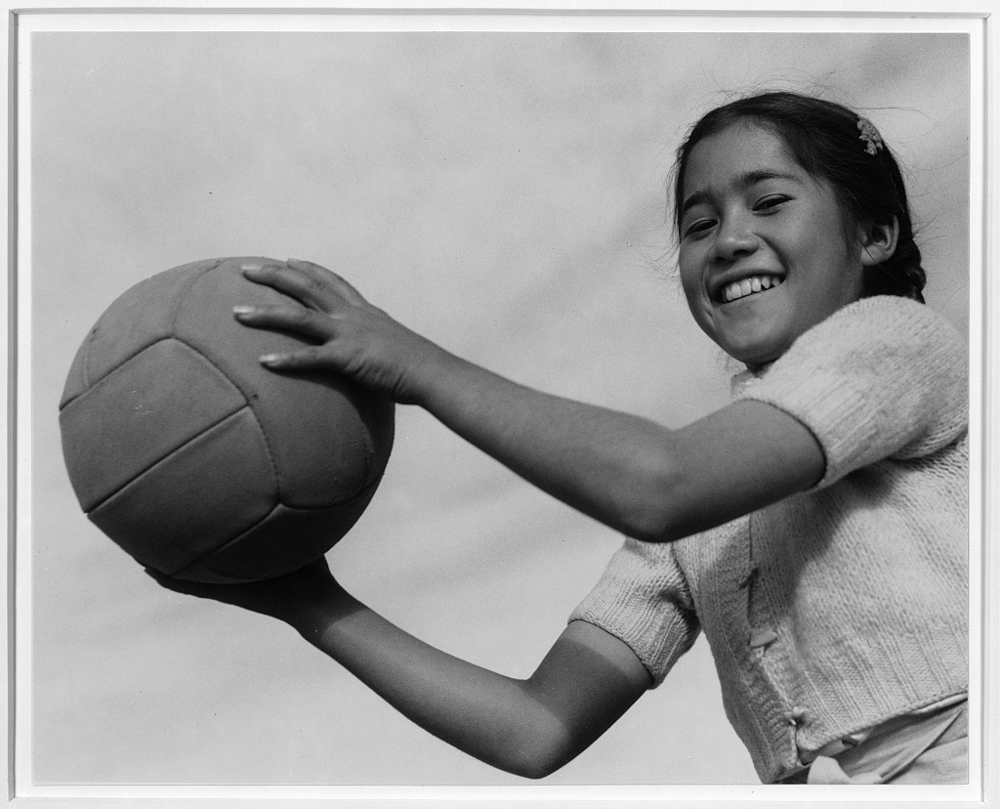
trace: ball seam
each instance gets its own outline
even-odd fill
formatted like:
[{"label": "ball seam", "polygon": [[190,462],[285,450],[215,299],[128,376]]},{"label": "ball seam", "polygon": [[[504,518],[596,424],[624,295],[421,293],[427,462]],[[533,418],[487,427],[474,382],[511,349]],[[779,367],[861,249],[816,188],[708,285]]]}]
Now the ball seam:
[{"label": "ball seam", "polygon": [[97,510],[137,481],[171,458],[174,454],[200,439],[208,433],[230,420],[235,418],[245,410],[250,410],[249,406],[245,404],[243,406],[225,415],[178,445],[170,448],[169,451],[157,458],[98,501],[92,504],[86,511],[88,515]]},{"label": "ball seam", "polygon": [[[154,335],[144,344],[131,353],[119,359],[116,365],[94,380],[89,366],[91,350],[94,338],[103,317],[97,323],[88,333],[84,346],[85,353],[81,365],[81,371],[83,378],[83,389],[75,396],[62,403],[60,410],[65,408],[116,370],[121,367],[152,346],[162,341],[173,337],[180,308],[181,301],[185,298],[196,279],[205,273],[219,266],[221,259],[214,259],[215,263],[198,273],[193,274],[186,282],[186,287],[175,299],[173,311],[171,315],[168,333]],[[150,279],[145,279],[141,284]]]},{"label": "ball seam", "polygon": [[191,290],[198,279],[217,269],[224,264],[225,259],[217,259],[214,264],[195,274],[182,294],[178,295],[171,327],[172,334],[183,344],[199,355],[214,368],[236,388],[242,395],[246,404],[253,416],[264,442],[275,485],[278,503],[283,503],[283,481],[268,434],[261,422],[260,415],[253,405],[250,393],[246,390],[222,368],[207,355],[197,347],[176,336],[177,332],[177,321],[184,300],[191,294]]},{"label": "ball seam", "polygon": [[[168,575],[175,577],[192,567],[199,564],[222,576],[228,575],[209,564],[209,557],[214,554],[241,540],[264,524],[280,508],[301,513],[308,513],[342,507],[367,496],[380,485],[382,475],[379,475],[376,479],[345,500],[320,508],[306,508],[291,506],[279,502],[262,518],[254,525],[216,547],[209,553],[181,569]],[[233,579],[237,581],[254,581],[252,580],[241,580]]]},{"label": "ball seam", "polygon": [[254,421],[262,437],[267,453],[267,459],[272,471],[277,495],[278,502],[283,503],[282,496],[283,491],[281,474],[275,459],[275,454],[267,432],[264,428],[259,415],[252,403],[252,398],[240,384],[226,373],[224,369],[217,364],[207,355],[197,347],[177,336],[173,338],[200,356],[230,383],[243,397],[246,407],[254,417]]}]

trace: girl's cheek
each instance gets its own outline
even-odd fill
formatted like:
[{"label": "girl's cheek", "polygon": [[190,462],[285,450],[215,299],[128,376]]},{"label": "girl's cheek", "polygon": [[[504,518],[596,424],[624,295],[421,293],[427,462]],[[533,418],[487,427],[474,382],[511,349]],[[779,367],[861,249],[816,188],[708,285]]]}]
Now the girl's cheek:
[{"label": "girl's cheek", "polygon": [[681,247],[678,262],[682,284],[686,292],[700,285],[702,280],[702,274],[701,269],[704,263],[704,249],[700,249],[697,245],[693,246]]},{"label": "girl's cheek", "polygon": [[701,285],[697,279],[681,273],[681,284],[688,307],[692,314],[695,314],[700,307],[700,295]]},{"label": "girl's cheek", "polygon": [[692,273],[690,268],[686,268],[682,265],[679,275],[682,288],[686,296],[690,299],[693,283]]}]

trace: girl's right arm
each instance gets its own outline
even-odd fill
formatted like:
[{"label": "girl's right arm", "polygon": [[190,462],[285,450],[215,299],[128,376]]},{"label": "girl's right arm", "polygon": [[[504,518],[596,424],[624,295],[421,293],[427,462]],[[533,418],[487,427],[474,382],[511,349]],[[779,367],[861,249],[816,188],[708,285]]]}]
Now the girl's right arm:
[{"label": "girl's right arm", "polygon": [[411,720],[446,742],[495,767],[532,779],[548,775],[578,755],[603,733],[651,686],[650,674],[628,646],[596,626],[578,620],[567,627],[530,677],[523,680],[501,675],[438,650],[398,628],[349,595],[330,574],[322,558],[305,569],[274,580],[243,585],[211,585],[181,582],[150,572],[161,584],[172,590],[229,603],[278,618],[296,629],[305,639],[339,663]]},{"label": "girl's right arm", "polygon": [[236,316],[247,327],[294,331],[316,343],[300,350],[260,358],[267,367],[280,372],[342,373],[394,401],[419,405],[457,434],[536,486],[575,509],[628,536],[650,542],[670,542],[720,525],[799,492],[819,481],[826,465],[823,451],[810,429],[780,408],[762,402],[736,402],[682,429],[670,429],[651,420],[530,389],[460,358],[407,329],[367,301],[341,277],[317,265],[291,261],[287,265],[263,267],[245,274],[250,280],[271,286],[299,303],[237,309]]}]

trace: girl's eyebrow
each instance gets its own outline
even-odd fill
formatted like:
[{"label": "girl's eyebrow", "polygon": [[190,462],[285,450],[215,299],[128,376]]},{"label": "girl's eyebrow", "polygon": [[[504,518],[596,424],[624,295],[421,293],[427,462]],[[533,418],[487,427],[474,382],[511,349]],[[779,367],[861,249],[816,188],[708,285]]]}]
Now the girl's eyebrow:
[{"label": "girl's eyebrow", "polygon": [[[739,189],[746,189],[758,183],[771,180],[783,180],[795,182],[799,182],[799,178],[794,175],[783,172],[767,169],[759,169],[746,172],[737,177],[734,186]],[[696,191],[686,198],[682,205],[681,212],[682,218],[689,209],[697,205],[709,202],[713,195],[708,191]]]}]

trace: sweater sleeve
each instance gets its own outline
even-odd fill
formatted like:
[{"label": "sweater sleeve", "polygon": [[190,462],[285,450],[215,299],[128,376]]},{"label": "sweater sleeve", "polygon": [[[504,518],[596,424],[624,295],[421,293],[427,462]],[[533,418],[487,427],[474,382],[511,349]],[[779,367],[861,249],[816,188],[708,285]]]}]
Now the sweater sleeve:
[{"label": "sweater sleeve", "polygon": [[677,560],[672,543],[656,544],[627,539],[622,547],[613,557],[597,585],[571,615],[570,620],[583,620],[598,626],[618,638],[632,649],[649,672],[655,687],[662,683],[675,662],[692,646],[700,632],[700,627],[687,581]]},{"label": "sweater sleeve", "polygon": [[884,459],[913,459],[929,455],[965,435],[968,425],[967,354],[953,326],[923,304],[896,296],[868,297],[843,308],[799,337],[789,350],[735,397],[769,403],[803,422],[820,443],[826,459],[825,473],[816,488],[828,486],[853,471]]}]

